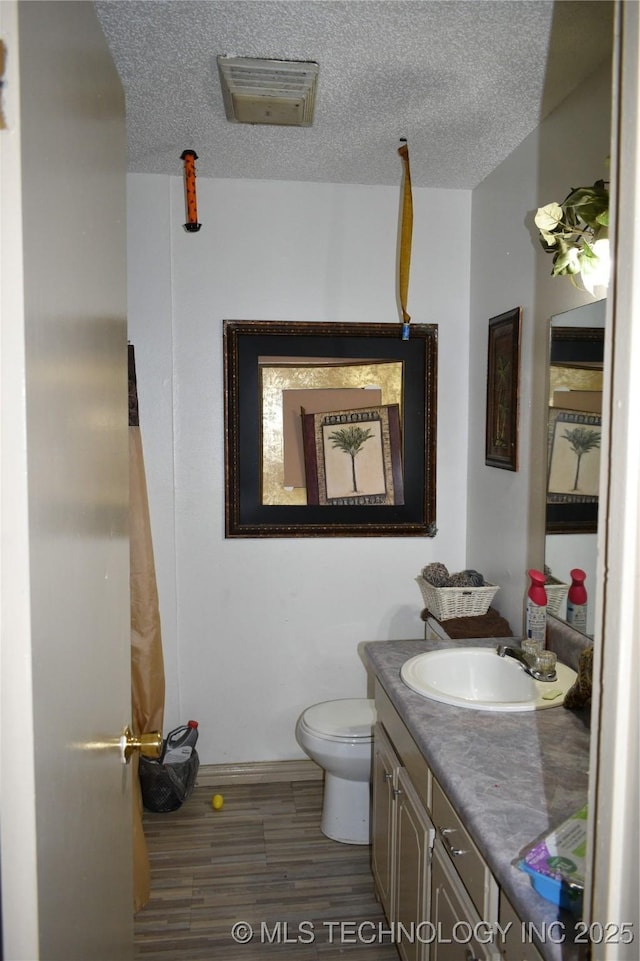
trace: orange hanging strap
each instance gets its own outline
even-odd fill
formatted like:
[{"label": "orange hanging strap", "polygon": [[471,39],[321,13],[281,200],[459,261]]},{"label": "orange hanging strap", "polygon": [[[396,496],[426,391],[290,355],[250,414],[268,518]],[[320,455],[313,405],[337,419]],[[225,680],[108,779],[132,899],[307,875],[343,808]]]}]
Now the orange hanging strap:
[{"label": "orange hanging strap", "polygon": [[184,225],[185,230],[189,232],[198,232],[202,224],[198,223],[197,214],[196,182],[195,163],[198,155],[192,150],[184,150],[180,158],[184,161],[184,175],[185,193],[187,213],[187,221]]},{"label": "orange hanging strap", "polygon": [[400,249],[398,261],[398,283],[400,303],[402,314],[402,340],[409,340],[410,322],[411,318],[406,309],[408,292],[411,255],[413,220],[413,211],[411,181],[408,147],[405,141],[398,150],[404,166],[402,209],[402,216],[400,234]]}]

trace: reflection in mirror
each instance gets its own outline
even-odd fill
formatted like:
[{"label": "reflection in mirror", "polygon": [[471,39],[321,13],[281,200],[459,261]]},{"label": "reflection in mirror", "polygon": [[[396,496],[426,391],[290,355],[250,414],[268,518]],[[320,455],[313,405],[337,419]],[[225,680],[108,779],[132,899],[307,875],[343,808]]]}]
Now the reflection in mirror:
[{"label": "reflection in mirror", "polygon": [[596,566],[596,537],[598,509],[598,477],[600,461],[600,427],[604,333],[606,300],[600,300],[551,317],[548,431],[547,515],[545,546],[545,568],[548,574],[548,611],[563,621],[567,615],[567,594],[571,579],[570,571],[577,567],[585,572],[588,599],[587,614],[587,634],[593,636]]}]

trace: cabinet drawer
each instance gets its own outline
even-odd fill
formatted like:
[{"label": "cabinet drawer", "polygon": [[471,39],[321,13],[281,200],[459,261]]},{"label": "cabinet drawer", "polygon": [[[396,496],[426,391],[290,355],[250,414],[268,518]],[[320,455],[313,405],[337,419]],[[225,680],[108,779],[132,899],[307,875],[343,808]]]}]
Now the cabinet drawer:
[{"label": "cabinet drawer", "polygon": [[386,731],[402,764],[407,770],[418,796],[424,805],[429,809],[430,795],[430,771],[420,751],[382,686],[376,680],[375,693],[375,699],[377,718]]},{"label": "cabinet drawer", "polygon": [[497,918],[498,887],[480,853],[435,778],[432,783],[432,815],[437,834],[441,839],[446,850],[483,921],[491,921]]}]

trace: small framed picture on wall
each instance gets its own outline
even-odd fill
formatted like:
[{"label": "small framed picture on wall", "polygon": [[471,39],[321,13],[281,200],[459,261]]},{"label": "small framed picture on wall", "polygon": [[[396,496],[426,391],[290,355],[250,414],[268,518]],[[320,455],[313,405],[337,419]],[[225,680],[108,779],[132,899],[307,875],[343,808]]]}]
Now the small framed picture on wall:
[{"label": "small framed picture on wall", "polygon": [[521,306],[489,319],[488,348],[485,461],[488,466],[514,471],[518,471],[519,380],[520,364]]}]

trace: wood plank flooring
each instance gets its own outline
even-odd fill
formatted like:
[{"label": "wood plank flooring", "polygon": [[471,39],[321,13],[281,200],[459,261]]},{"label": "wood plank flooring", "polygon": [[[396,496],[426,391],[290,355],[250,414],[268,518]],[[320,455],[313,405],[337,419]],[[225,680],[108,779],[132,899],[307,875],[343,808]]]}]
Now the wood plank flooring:
[{"label": "wood plank flooring", "polygon": [[[316,780],[254,784],[234,784],[219,789],[224,796],[224,809],[214,812],[210,802],[215,789],[201,784],[181,809],[170,814],[144,814],[144,826],[150,854],[152,886],[151,901],[135,916],[135,961],[249,961],[253,959],[301,961],[398,961],[397,949],[391,944],[383,912],[375,896],[368,846],[344,845],[325,838],[319,830],[323,784]],[[244,944],[233,939],[232,927],[241,922],[253,929],[253,937]]]}]

